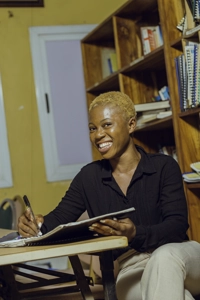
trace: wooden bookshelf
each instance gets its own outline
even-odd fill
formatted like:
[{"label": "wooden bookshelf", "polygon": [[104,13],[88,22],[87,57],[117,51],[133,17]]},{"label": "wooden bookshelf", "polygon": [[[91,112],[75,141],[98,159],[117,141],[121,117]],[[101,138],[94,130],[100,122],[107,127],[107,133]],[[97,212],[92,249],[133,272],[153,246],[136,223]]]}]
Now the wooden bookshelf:
[{"label": "wooden bookshelf", "polygon": [[[172,116],[161,120],[155,120],[137,128],[134,136],[135,142],[143,147],[150,152],[159,152],[159,146],[175,145],[177,153],[179,165],[183,173],[191,171],[190,163],[200,160],[200,107],[183,112],[180,110],[178,89],[174,59],[183,52],[183,41],[185,37],[176,27],[184,15],[185,11],[184,0],[179,1],[173,0],[147,0],[142,2],[139,0],[129,0],[121,7],[100,24],[81,41],[83,60],[87,100],[88,106],[94,98],[101,93],[114,90],[123,92],[129,95],[135,104],[151,102],[153,97],[157,94],[159,89],[165,86],[169,86]],[[200,242],[200,183],[190,184],[185,183],[184,186],[188,203],[190,227],[189,234],[191,238]],[[144,55],[140,29],[141,26],[155,26],[160,25],[162,33],[164,44],[146,55]],[[114,49],[116,53],[118,70],[105,78],[102,77],[102,68],[101,57],[102,49],[106,47]],[[100,158],[100,155],[93,148],[93,155],[94,159]]]}]

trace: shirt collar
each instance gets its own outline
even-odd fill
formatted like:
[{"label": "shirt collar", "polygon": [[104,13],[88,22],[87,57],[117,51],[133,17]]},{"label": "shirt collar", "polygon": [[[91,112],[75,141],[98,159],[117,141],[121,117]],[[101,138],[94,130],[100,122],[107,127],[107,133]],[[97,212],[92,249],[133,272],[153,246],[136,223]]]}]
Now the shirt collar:
[{"label": "shirt collar", "polygon": [[[137,150],[141,155],[141,159],[136,170],[137,175],[141,175],[143,173],[151,174],[156,172],[155,166],[154,165],[150,158],[150,157],[143,148],[137,145],[135,145]],[[112,170],[110,165],[109,160],[103,159],[101,160],[102,164],[102,178],[107,179],[105,178],[110,179],[112,176]]]}]

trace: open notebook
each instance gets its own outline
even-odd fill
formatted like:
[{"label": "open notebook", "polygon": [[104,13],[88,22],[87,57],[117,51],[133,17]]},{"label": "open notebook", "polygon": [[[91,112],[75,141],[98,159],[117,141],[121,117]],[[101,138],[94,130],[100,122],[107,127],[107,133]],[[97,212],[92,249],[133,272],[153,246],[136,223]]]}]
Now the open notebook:
[{"label": "open notebook", "polygon": [[131,212],[132,212],[136,209],[133,207],[128,209],[106,214],[92,218],[81,221],[73,222],[66,224],[60,225],[55,228],[49,232],[41,236],[37,237],[26,238],[22,238],[19,236],[13,239],[13,232],[9,241],[8,236],[4,236],[4,237],[0,239],[0,247],[9,247],[30,246],[39,245],[67,243],[97,237],[98,235],[94,232],[89,231],[88,227],[94,223],[107,218],[115,218],[120,219],[129,217]]}]

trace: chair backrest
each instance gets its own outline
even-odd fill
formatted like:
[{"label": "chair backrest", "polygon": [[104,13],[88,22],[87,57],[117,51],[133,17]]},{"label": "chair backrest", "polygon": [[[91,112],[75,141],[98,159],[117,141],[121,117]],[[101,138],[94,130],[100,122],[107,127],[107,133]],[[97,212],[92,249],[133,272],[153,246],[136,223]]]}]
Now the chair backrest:
[{"label": "chair backrest", "polygon": [[8,199],[4,199],[0,205],[0,228],[7,229],[13,229],[14,226],[15,228],[16,220],[16,215],[15,206],[13,200],[6,198]]},{"label": "chair backrest", "polygon": [[20,196],[15,196],[13,200],[8,198],[4,199],[0,204],[0,228],[7,229],[17,229],[17,224],[19,216],[22,214],[24,207],[23,201],[22,200]]}]

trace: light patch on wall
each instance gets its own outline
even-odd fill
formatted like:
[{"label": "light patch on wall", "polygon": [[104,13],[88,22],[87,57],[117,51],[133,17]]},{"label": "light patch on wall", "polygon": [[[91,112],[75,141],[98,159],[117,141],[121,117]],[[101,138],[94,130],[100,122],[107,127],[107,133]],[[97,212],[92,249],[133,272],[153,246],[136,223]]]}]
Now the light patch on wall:
[{"label": "light patch on wall", "polygon": [[13,186],[12,178],[11,169],[10,157],[8,144],[7,133],[6,123],[4,107],[3,92],[1,78],[0,76],[0,188],[4,188]]}]

